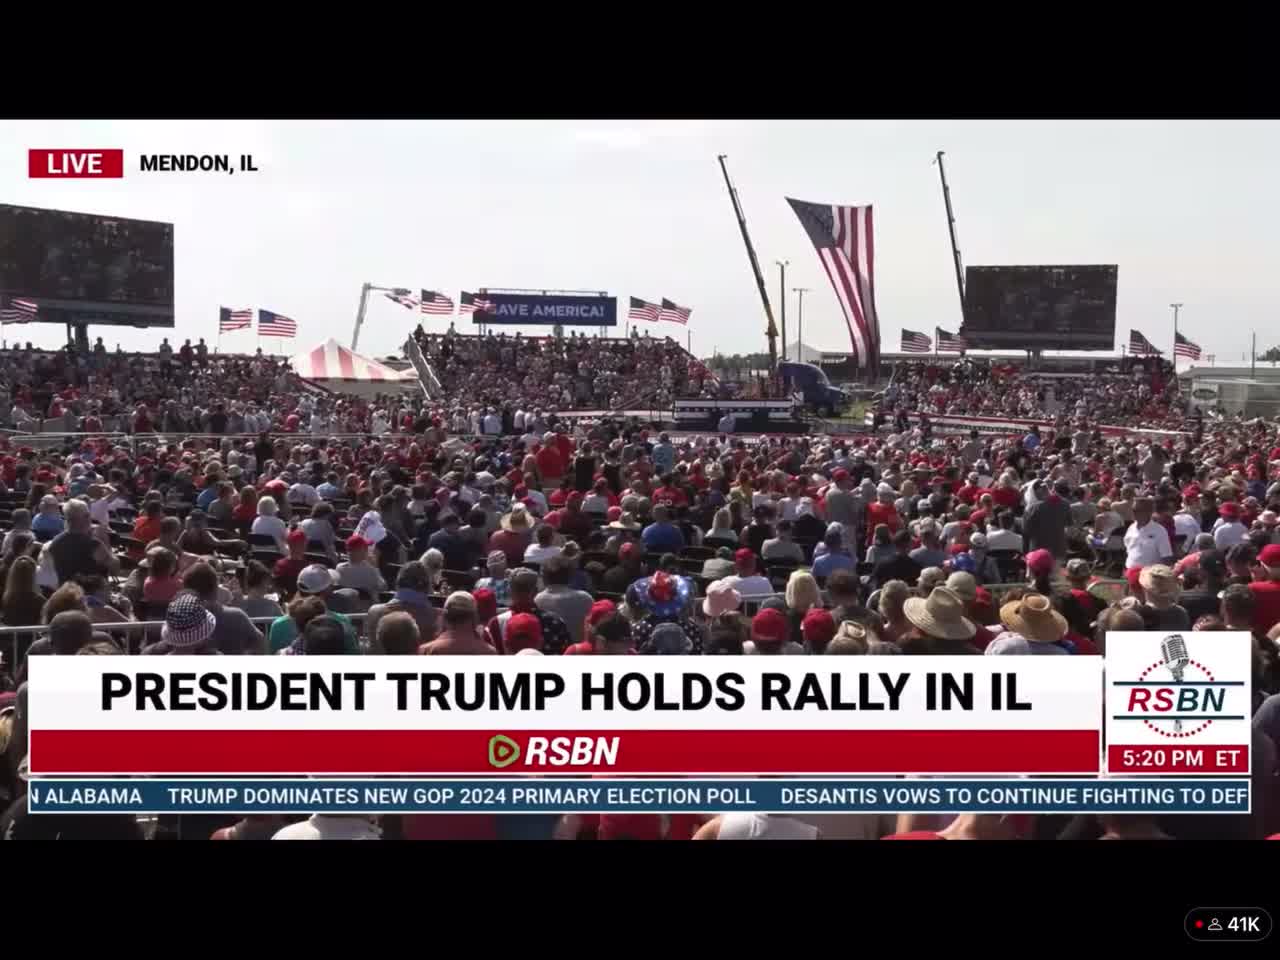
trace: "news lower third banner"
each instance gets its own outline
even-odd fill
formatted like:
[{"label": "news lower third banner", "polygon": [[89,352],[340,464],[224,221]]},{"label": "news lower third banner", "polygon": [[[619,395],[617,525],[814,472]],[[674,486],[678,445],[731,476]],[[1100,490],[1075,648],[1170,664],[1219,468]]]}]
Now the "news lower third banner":
[{"label": "news lower third banner", "polygon": [[776,814],[853,813],[1150,813],[1250,813],[1249,780],[1041,780],[1010,779],[905,781],[901,780],[638,780],[594,779],[378,780],[118,780],[36,780],[29,785],[28,802],[31,813],[216,814],[330,813],[335,814],[479,814],[650,813],[654,814],[751,812]]},{"label": "news lower third banner", "polygon": [[985,776],[1238,776],[1250,773],[1251,642],[1248,633],[1109,633],[1105,660],[1097,656],[887,657],[182,657],[145,658],[35,657],[29,661],[29,768],[32,776],[367,777],[497,777],[536,774],[680,777]]}]

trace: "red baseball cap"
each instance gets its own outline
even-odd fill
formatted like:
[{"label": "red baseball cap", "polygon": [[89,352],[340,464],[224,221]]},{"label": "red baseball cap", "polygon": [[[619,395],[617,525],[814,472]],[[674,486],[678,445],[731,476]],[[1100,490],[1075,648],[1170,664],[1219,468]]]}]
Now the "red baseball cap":
[{"label": "red baseball cap", "polygon": [[616,606],[611,600],[598,600],[593,604],[587,617],[587,622],[589,626],[594,626],[616,612]]},{"label": "red baseball cap", "polygon": [[633,542],[623,543],[619,549],[619,558],[623,560],[629,560],[641,556],[641,547],[636,543]]},{"label": "red baseball cap", "polygon": [[543,635],[541,624],[536,615],[529,613],[516,613],[511,616],[507,623],[504,639],[505,653],[514,654],[522,649],[531,648],[541,650],[543,646]]},{"label": "red baseball cap", "polygon": [[1227,501],[1218,505],[1218,512],[1220,516],[1232,519],[1238,518],[1240,514],[1240,505],[1232,501]]},{"label": "red baseball cap", "polygon": [[607,509],[606,514],[607,520],[611,522],[620,520],[623,512],[620,506],[612,506]]},{"label": "red baseball cap", "polygon": [[346,547],[348,551],[370,547],[371,542],[357,534],[353,534],[345,540]]},{"label": "red baseball cap", "polygon": [[790,626],[784,614],[776,609],[767,608],[758,612],[752,620],[751,625],[751,637],[778,643],[784,642],[790,634]]},{"label": "red baseball cap", "polygon": [[848,471],[840,467],[839,469],[835,470],[832,476],[833,481],[838,482],[848,479],[849,475]]},{"label": "red baseball cap", "polygon": [[488,588],[479,588],[472,591],[472,596],[475,602],[478,622],[484,624],[497,615],[497,602],[495,592]]},{"label": "red baseball cap", "polygon": [[801,624],[801,631],[806,641],[812,644],[825,644],[830,642],[836,631],[836,625],[830,612],[821,608],[811,608],[805,615]]},{"label": "red baseball cap", "polygon": [[1137,590],[1140,586],[1141,567],[1126,569],[1125,578],[1127,580],[1131,590]]},{"label": "red baseball cap", "polygon": [[305,544],[307,541],[307,534],[299,528],[294,528],[288,532],[286,539],[287,544]]},{"label": "red baseball cap", "polygon": [[569,494],[566,500],[567,505],[575,505],[579,506],[583,503],[584,497],[582,493],[575,490]]},{"label": "red baseball cap", "polygon": [[1280,568],[1280,544],[1270,544],[1262,549],[1258,556],[1258,562],[1264,566]]},{"label": "red baseball cap", "polygon": [[737,550],[734,555],[734,559],[736,564],[741,567],[754,566],[755,562],[755,554],[751,549],[744,547]]}]

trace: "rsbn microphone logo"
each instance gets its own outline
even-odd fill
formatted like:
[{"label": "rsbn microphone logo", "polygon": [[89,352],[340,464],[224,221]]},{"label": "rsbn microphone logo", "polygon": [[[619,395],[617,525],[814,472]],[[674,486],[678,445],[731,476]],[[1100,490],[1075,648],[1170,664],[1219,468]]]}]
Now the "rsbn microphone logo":
[{"label": "rsbn microphone logo", "polygon": [[124,161],[122,149],[46,148],[29,150],[29,178],[123,178]]},{"label": "rsbn microphone logo", "polygon": [[[1108,634],[1106,652],[1108,769],[1112,772],[1224,773],[1248,771],[1249,719],[1251,715],[1252,642],[1248,633],[1224,632],[1172,633],[1139,633],[1119,632]],[[1219,745],[1238,749],[1197,749]]]}]

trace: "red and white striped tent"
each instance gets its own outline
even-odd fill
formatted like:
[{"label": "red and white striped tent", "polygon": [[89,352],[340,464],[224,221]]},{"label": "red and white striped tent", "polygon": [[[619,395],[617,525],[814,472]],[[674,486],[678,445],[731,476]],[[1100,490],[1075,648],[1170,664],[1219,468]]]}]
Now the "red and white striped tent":
[{"label": "red and white striped tent", "polygon": [[291,368],[302,378],[316,382],[338,392],[361,393],[390,392],[402,387],[414,387],[417,382],[417,375],[411,368],[400,371],[358,354],[331,339],[293,357],[290,361]]}]

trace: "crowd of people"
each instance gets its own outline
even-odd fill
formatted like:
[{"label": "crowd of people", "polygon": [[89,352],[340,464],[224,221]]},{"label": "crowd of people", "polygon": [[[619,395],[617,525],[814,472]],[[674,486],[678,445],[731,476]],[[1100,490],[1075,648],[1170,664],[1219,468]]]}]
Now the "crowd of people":
[{"label": "crowd of people", "polygon": [[1088,375],[1061,377],[1030,370],[1009,361],[965,357],[958,359],[936,358],[897,362],[881,405],[886,420],[892,420],[899,411],[932,415],[952,415],[1038,419],[1050,421],[1085,416],[1098,423],[1154,427],[1179,427],[1186,413],[1171,366],[1152,357]]},{"label": "crowd of people", "polygon": [[[23,404],[59,384],[106,376],[123,412],[140,403],[192,417],[236,379],[271,422],[209,438],[138,430],[130,445],[90,433],[47,447],[0,439],[0,618],[7,627],[32,628],[5,635],[2,688],[10,730],[0,779],[13,799],[0,827],[7,836],[144,834],[133,818],[26,817],[22,797],[26,665],[31,656],[96,654],[745,655],[1101,655],[1111,630],[1246,630],[1254,637],[1254,813],[1237,817],[758,816],[438,817],[185,818],[153,825],[158,835],[224,839],[492,837],[643,838],[1261,837],[1280,832],[1277,754],[1280,732],[1280,433],[1274,423],[1222,421],[1155,440],[1103,435],[1097,385],[1054,385],[1057,397],[1080,396],[1054,428],[1019,436],[931,436],[917,428],[849,437],[673,436],[640,423],[566,424],[551,408],[612,399],[685,363],[668,342],[426,337],[425,350],[464,402],[452,411],[413,399],[400,408],[371,405],[389,429],[345,438],[328,417],[336,401],[290,391],[279,367],[260,360],[193,359],[187,376],[165,380],[165,357],[49,372],[21,350],[4,361],[12,398]],[[898,376],[891,404],[941,410],[1013,403],[1025,414],[1032,385],[990,392],[996,371],[945,370],[932,386],[927,367]],[[1131,379],[1112,399],[1137,417],[1178,406],[1174,386]]]},{"label": "crowd of people", "polygon": [[452,328],[445,334],[431,335],[420,326],[414,334],[425,358],[432,366],[456,412],[488,408],[499,410],[511,403],[513,391],[524,406],[542,412],[580,410],[669,409],[674,398],[713,396],[717,381],[706,367],[671,337],[659,338],[633,331],[626,338],[604,338],[571,332],[568,336],[529,337],[492,333],[482,336],[461,336]]}]

